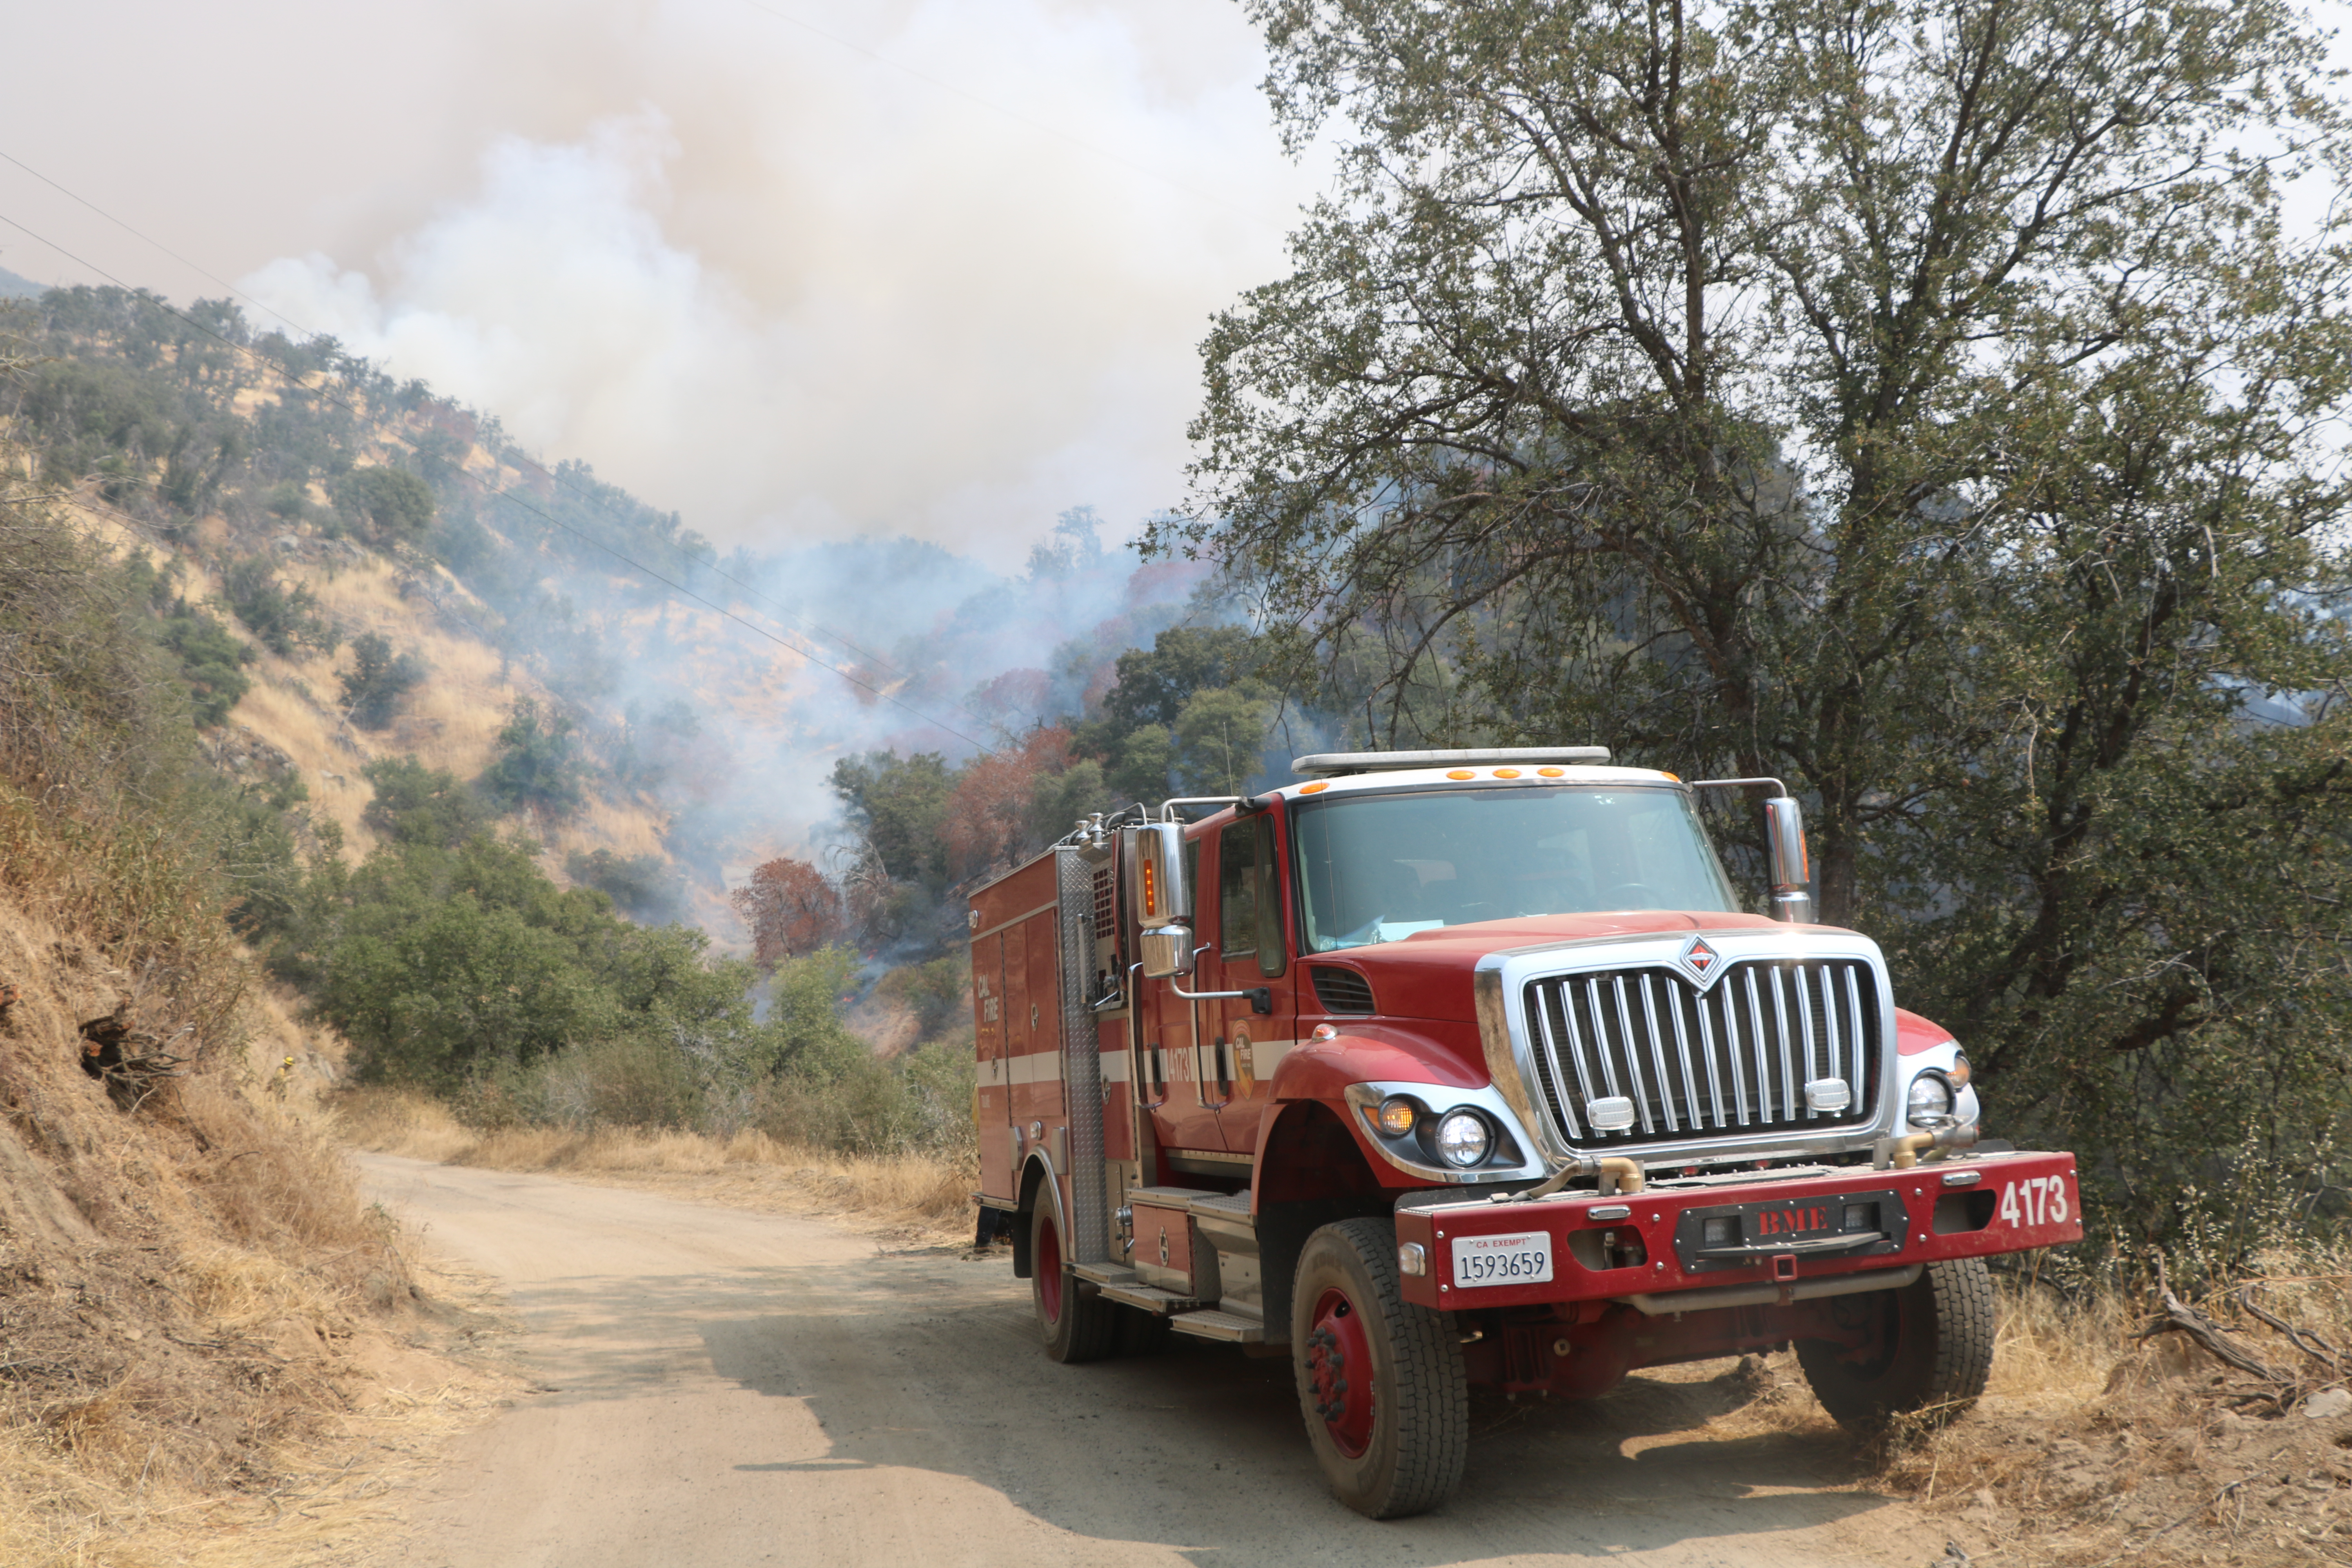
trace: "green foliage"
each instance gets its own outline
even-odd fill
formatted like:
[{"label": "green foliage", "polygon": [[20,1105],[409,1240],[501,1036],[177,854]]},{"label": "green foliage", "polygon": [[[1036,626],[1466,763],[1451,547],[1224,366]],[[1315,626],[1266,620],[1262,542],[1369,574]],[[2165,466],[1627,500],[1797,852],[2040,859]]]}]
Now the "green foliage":
[{"label": "green foliage", "polygon": [[492,827],[492,815],[475,792],[448,773],[425,767],[413,755],[372,760],[361,770],[373,786],[372,799],[362,814],[362,823],[394,844],[452,850]]},{"label": "green foliage", "polygon": [[500,1062],[519,1064],[547,1056],[571,1041],[608,1038],[620,1032],[622,1008],[591,967],[601,921],[612,920],[602,900],[592,894],[562,894],[540,872],[527,848],[478,837],[453,850],[415,844],[386,847],[328,894],[313,915],[310,940],[319,944],[310,1000],[315,1012],[351,1039],[362,1078],[450,1089]]},{"label": "green foliage", "polygon": [[1077,821],[1096,812],[1109,809],[1113,802],[1102,763],[1093,759],[1079,759],[1058,773],[1046,773],[1034,783],[1029,837],[1033,843],[1048,844],[1068,833]]},{"label": "green foliage", "polygon": [[2161,1236],[2184,1181],[2219,1192],[2249,1125],[2273,1165],[2313,1170],[2351,1112],[2352,993],[2341,958],[2352,932],[2352,784],[2345,702],[2347,487],[2337,432],[2352,394],[2352,260],[2340,212],[2298,239],[2280,203],[2288,178],[2341,185],[2352,150],[2321,37],[2274,0],[2145,17],[2078,0],[1986,11],[1918,0],[1863,11],[1810,1],[1677,11],[1578,0],[1253,0],[1274,55],[1268,87],[1287,139],[1338,146],[1340,185],[1293,237],[1294,271],[1224,311],[1208,342],[1193,511],[1152,536],[1227,564],[1258,595],[1286,682],[1313,682],[1376,743],[1594,741],[1675,771],[1786,777],[1811,796],[1822,915],[1880,939],[1904,998],[1961,1033],[2004,1133],[2080,1146],[2116,1223]]},{"label": "green foliage", "polygon": [[394,652],[391,642],[380,634],[369,632],[352,641],[352,668],[338,675],[342,695],[351,721],[364,729],[378,730],[389,727],[405,693],[423,682],[429,670],[415,652]]},{"label": "green foliage", "polygon": [[893,969],[877,984],[877,993],[909,1007],[915,1015],[919,1040],[934,1040],[971,1029],[971,974],[969,948],[921,963]]},{"label": "green foliage", "polygon": [[189,691],[192,715],[197,726],[208,728],[220,725],[249,688],[251,680],[242,670],[257,658],[251,647],[236,638],[220,620],[180,600],[156,622],[156,640],[174,657]]},{"label": "green foliage", "polygon": [[1252,632],[1241,626],[1175,627],[1159,633],[1150,650],[1132,649],[1117,659],[1117,682],[1103,699],[1101,719],[1106,741],[1112,742],[1146,723],[1174,728],[1186,703],[1202,689],[1231,687],[1255,674],[1265,658]]},{"label": "green foliage", "polygon": [[359,523],[375,542],[383,546],[421,542],[431,531],[436,506],[431,489],[415,475],[394,467],[380,465],[352,468],[331,487],[338,509]]},{"label": "green foliage", "polygon": [[318,598],[309,586],[281,580],[267,557],[249,557],[230,563],[224,574],[225,597],[235,615],[268,648],[282,657],[292,657],[299,649],[331,654],[341,644],[340,629],[320,611]]},{"label": "green foliage", "polygon": [[682,926],[636,927],[616,918],[602,892],[558,889],[537,867],[530,847],[477,836],[452,848],[419,839],[385,846],[355,872],[320,862],[303,889],[303,906],[280,946],[279,972],[302,984],[315,1014],[346,1034],[362,1080],[419,1086],[448,1096],[477,1123],[697,1128],[723,1133],[754,1124],[792,1141],[863,1153],[955,1146],[967,1136],[971,1068],[969,1048],[931,1049],[898,1066],[879,1061],[842,1023],[839,1002],[856,986],[856,959],[840,949],[782,961],[759,994],[749,964],[709,955],[705,935]]},{"label": "green foliage", "polygon": [[939,886],[946,882],[945,825],[955,778],[940,752],[919,752],[902,759],[894,752],[872,752],[861,757],[845,757],[836,763],[829,782],[850,822],[870,844],[888,876],[898,880]]},{"label": "green foliage", "polygon": [[148,465],[160,461],[172,450],[177,437],[173,411],[163,393],[125,364],[60,360],[38,365],[25,386],[20,412],[27,435],[41,445],[46,480],[68,483],[94,471],[108,474],[107,499],[121,501]]},{"label": "green foliage", "polygon": [[189,688],[154,616],[163,584],[145,562],[118,567],[58,515],[3,496],[0,502],[0,886],[59,931],[149,987],[149,1002],[195,1026],[182,1055],[233,1054],[239,1038],[238,995],[250,980],[225,917],[239,901],[256,905],[283,869],[290,848],[281,823],[208,773],[196,744]]},{"label": "green foliage", "polygon": [[193,792],[205,803],[206,836],[216,847],[216,863],[226,888],[226,915],[248,940],[265,939],[290,929],[297,920],[302,876],[291,809],[308,795],[299,774],[289,773],[284,781],[260,787],[231,785],[209,774],[194,774]]},{"label": "green foliage", "polygon": [[1076,744],[1100,761],[1102,788],[1108,799],[1156,803],[1172,795],[1234,794],[1260,771],[1260,760],[1275,710],[1269,689],[1255,676],[1268,656],[1261,639],[1243,626],[1176,626],[1160,632],[1150,649],[1130,649],[1117,659],[1117,681],[1104,697],[1097,715],[1076,729]]},{"label": "green foliage", "polygon": [[973,1058],[968,1047],[929,1045],[894,1064],[883,1062],[839,1023],[838,1002],[854,984],[855,956],[836,948],[782,963],[769,990],[769,1022],[777,1037],[773,1071],[752,1100],[752,1122],[780,1140],[863,1154],[961,1148],[969,1142]]},{"label": "green foliage", "polygon": [[477,788],[502,809],[528,808],[559,819],[576,811],[583,801],[586,763],[580,752],[572,718],[561,711],[543,714],[535,698],[518,698],[506,726],[499,732],[500,752],[477,782]]},{"label": "green foliage", "polygon": [[315,509],[310,499],[307,486],[299,481],[289,480],[277,485],[269,491],[265,503],[265,510],[270,514],[290,522],[303,522],[313,516]]},{"label": "green foliage", "polygon": [[1143,803],[1156,809],[1160,801],[1175,795],[1193,793],[1178,787],[1174,782],[1175,752],[1174,739],[1168,726],[1147,722],[1118,738],[1112,744],[1112,760],[1104,776],[1114,799]]},{"label": "green foliage", "polygon": [[1184,703],[1172,728],[1171,752],[1180,794],[1226,796],[1241,793],[1249,780],[1262,771],[1262,753],[1274,719],[1275,702],[1253,683],[1238,687],[1207,688],[1195,692]]}]

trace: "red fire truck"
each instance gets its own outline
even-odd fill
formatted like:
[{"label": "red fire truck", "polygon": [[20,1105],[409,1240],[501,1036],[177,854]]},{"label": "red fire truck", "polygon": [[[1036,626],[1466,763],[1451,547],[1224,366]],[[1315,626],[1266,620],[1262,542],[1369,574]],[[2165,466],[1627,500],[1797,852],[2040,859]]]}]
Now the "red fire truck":
[{"label": "red fire truck", "polygon": [[[1985,1385],[1994,1331],[1987,1257],[2081,1237],[2074,1158],[1980,1142],[1968,1058],[1948,1032],[1895,1006],[1883,954],[1861,934],[1812,922],[1800,807],[1774,779],[1685,781],[1578,748],[1331,754],[1297,760],[1304,783],[1240,799],[1181,800],[1086,823],[1044,855],[978,889],[970,901],[984,1232],[1009,1229],[1014,1273],[1029,1279],[1047,1354],[1064,1363],[1144,1352],[1181,1332],[1291,1359],[1308,1437],[1337,1496],[1368,1516],[1398,1517],[1438,1505],[1464,1471],[1469,1385],[1589,1398],[1638,1368],[1790,1345],[1822,1405],[1849,1425],[1970,1402]],[[1763,790],[1773,915],[1745,913],[1695,810],[1697,790]]]}]

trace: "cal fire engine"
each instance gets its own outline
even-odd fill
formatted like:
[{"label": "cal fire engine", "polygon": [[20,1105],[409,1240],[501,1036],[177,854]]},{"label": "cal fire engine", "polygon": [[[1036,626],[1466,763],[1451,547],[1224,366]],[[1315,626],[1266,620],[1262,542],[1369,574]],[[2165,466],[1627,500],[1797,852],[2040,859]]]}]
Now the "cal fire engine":
[{"label": "cal fire engine", "polygon": [[[982,1205],[1011,1230],[1014,1273],[1029,1279],[1047,1353],[1066,1363],[1150,1350],[1172,1331],[1291,1358],[1308,1436],[1338,1497],[1371,1517],[1404,1516],[1440,1503],[1464,1471],[1470,1384],[1589,1398],[1637,1368],[1790,1345],[1822,1405],[1848,1425],[1974,1399],[1989,1373],[1994,1322],[1986,1257],[2081,1237],[2074,1158],[1980,1144],[1968,1058],[1948,1032],[1895,1006],[1882,953],[1859,933],[1812,923],[1800,807],[1774,779],[1685,782],[1581,748],[1315,755],[1293,764],[1307,782],[1243,799],[1166,802],[1155,820],[1097,818],[971,898]],[[1744,912],[1694,809],[1696,790],[1763,789],[1774,918]]]}]

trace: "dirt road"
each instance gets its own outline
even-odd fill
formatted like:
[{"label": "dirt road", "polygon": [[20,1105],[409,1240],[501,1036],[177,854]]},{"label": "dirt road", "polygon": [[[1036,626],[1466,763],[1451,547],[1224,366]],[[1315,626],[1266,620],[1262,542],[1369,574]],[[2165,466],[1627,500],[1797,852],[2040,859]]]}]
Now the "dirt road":
[{"label": "dirt road", "polygon": [[1363,1521],[1327,1498],[1301,1433],[1286,1365],[1189,1341],[1157,1357],[1063,1368],[1037,1351],[1025,1291],[1002,1257],[970,1262],[955,1248],[898,1251],[827,1223],[695,1205],[634,1191],[370,1155],[356,1157],[373,1194],[426,1228],[426,1246],[499,1277],[525,1328],[524,1364],[545,1390],[463,1441],[453,1464],[412,1508],[418,1531],[388,1560],[401,1568],[710,1568],[745,1564],[1168,1564],[1610,1563],[1651,1568],[1919,1564],[1941,1554],[1943,1535],[1896,1504],[1839,1487],[1849,1463],[1835,1444],[1780,1436],[1710,1439],[1696,1429],[1730,1401],[1712,1384],[1635,1381],[1612,1398],[1579,1407],[1480,1402],[1466,1487],[1441,1513],[1387,1525]]}]

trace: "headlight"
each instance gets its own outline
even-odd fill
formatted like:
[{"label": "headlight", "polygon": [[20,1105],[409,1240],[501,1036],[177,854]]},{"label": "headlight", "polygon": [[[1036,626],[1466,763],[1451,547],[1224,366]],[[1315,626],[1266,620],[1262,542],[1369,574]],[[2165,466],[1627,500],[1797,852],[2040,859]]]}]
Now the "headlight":
[{"label": "headlight", "polygon": [[1447,1114],[1439,1121],[1433,1140],[1438,1152],[1447,1163],[1459,1168],[1468,1168],[1482,1163],[1493,1149],[1493,1134],[1484,1118],[1470,1110],[1457,1110]]},{"label": "headlight", "polygon": [[1952,1114],[1957,1100],[1951,1085],[1941,1073],[1930,1070],[1920,1074],[1912,1080],[1907,1096],[1907,1117],[1912,1125],[1928,1125]]}]

